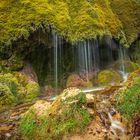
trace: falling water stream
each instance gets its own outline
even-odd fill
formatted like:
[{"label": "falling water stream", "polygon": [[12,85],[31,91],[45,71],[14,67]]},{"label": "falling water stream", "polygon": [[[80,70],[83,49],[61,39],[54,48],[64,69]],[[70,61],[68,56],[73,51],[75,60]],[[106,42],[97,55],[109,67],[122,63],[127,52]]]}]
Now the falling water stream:
[{"label": "falling water stream", "polygon": [[119,49],[119,58],[121,63],[120,68],[120,73],[121,73],[124,80],[125,82],[127,80],[128,74],[126,71],[125,66],[125,62],[127,58],[126,51],[126,49],[120,46]]},{"label": "falling water stream", "polygon": [[61,79],[60,78],[60,73],[62,73],[62,70],[60,66],[62,66],[61,57],[63,55],[62,52],[62,47],[63,49],[62,42],[62,38],[58,35],[56,34],[58,33],[52,32],[53,40],[53,54],[54,58],[53,59],[54,61],[52,65],[52,71],[54,71],[53,76],[54,74],[54,83],[55,89],[58,89],[59,88],[59,84],[57,83],[60,83]]},{"label": "falling water stream", "polygon": [[54,79],[55,83],[55,87],[57,90],[58,86],[58,37],[56,33],[53,33],[53,37],[54,49],[54,69],[55,81]]},{"label": "falling water stream", "polygon": [[[120,62],[120,68],[119,70],[122,75],[124,79],[124,82],[127,78],[127,74],[128,75],[126,72],[125,65],[124,61],[126,60],[126,49],[118,45],[116,45],[112,39],[106,38],[105,39],[106,46],[103,44],[106,47],[102,48],[100,45],[99,40],[92,39],[88,39],[84,41],[81,41],[73,45],[69,46],[67,46],[68,43],[66,42],[64,43],[62,38],[55,32],[52,32],[53,56],[54,56],[53,61],[52,67],[51,71],[53,71],[54,87],[56,89],[58,89],[60,85],[60,83],[64,83],[61,81],[65,78],[61,77],[66,74],[65,73],[66,71],[61,67],[66,67],[72,64],[73,64],[73,67],[70,69],[73,71],[69,72],[69,74],[73,72],[73,73],[77,73],[79,75],[86,81],[90,81],[92,76],[94,75],[95,80],[96,79],[98,71],[102,69],[106,69],[107,68],[116,61],[113,57],[113,51],[116,53],[118,53],[118,58]],[[71,47],[70,52],[63,51],[64,47]],[[63,60],[68,62],[70,64],[66,65],[61,64],[66,62],[62,62],[62,57],[63,59]],[[86,89],[85,92],[89,90],[90,91],[96,91],[96,89],[92,88],[94,89],[89,88],[91,89]],[[64,55],[68,57],[63,58]],[[97,86],[97,89],[100,89],[100,87],[98,88]],[[70,54],[72,54],[71,56],[69,55]],[[66,53],[70,53],[67,54]]]},{"label": "falling water stream", "polygon": [[83,72],[86,76],[86,79],[89,80],[89,77],[91,73],[96,72],[97,69],[100,69],[98,68],[99,64],[99,48],[98,44],[96,40],[85,40],[87,41],[77,43],[76,45],[77,51],[77,56],[79,57],[74,60],[78,62],[77,63],[78,72],[83,74]]},{"label": "falling water stream", "polygon": [[110,112],[108,114],[109,119],[111,123],[111,124],[110,128],[113,133],[117,136],[117,131],[115,130],[120,130],[123,136],[125,133],[125,128],[123,127],[121,122],[117,120],[113,119],[113,118]]}]

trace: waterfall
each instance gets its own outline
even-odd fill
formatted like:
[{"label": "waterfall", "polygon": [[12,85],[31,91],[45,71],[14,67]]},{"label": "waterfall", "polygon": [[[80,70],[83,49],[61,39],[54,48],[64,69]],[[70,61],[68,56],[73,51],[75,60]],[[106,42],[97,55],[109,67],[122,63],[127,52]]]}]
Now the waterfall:
[{"label": "waterfall", "polygon": [[93,40],[91,43],[91,47],[92,59],[93,62],[91,63],[93,64],[92,69],[92,71],[94,67],[94,70],[98,70],[99,68],[100,61],[99,54],[99,45],[97,40]]},{"label": "waterfall", "polygon": [[61,46],[62,40],[60,36],[59,36],[54,32],[52,32],[53,40],[53,49],[54,47],[53,51],[54,57],[54,62],[52,67],[54,72],[54,85],[57,90],[58,88],[58,84],[60,80],[59,75],[61,70],[62,69],[58,66],[61,65],[61,54],[62,56],[61,51]]},{"label": "waterfall", "polygon": [[86,77],[86,80],[90,80],[89,79],[90,74],[96,72],[96,71],[99,67],[99,52],[98,41],[96,40],[85,40],[87,41],[80,42],[76,44],[77,52],[75,55],[77,55],[78,59],[77,57],[75,61],[77,61],[78,72],[82,74],[83,76],[83,73]]},{"label": "waterfall", "polygon": [[120,67],[120,71],[123,77],[124,81],[128,80],[127,79],[128,73],[126,71],[125,66],[125,62],[127,58],[126,51],[127,51],[125,47],[124,49],[122,46],[119,46],[119,52],[118,52],[120,63],[121,61],[120,65],[121,63]]},{"label": "waterfall", "polygon": [[[110,130],[117,136],[118,129],[120,131],[123,136],[125,133],[125,129],[121,122],[120,121],[116,119],[117,120],[114,119],[110,112],[108,112],[108,117],[111,123]],[[114,108],[113,110],[116,112],[116,111]]]},{"label": "waterfall", "polygon": [[[86,82],[95,82],[95,86],[96,84],[96,80],[98,71],[104,69],[109,68],[107,67],[112,65],[111,64],[119,58],[121,63],[119,70],[125,80],[127,76],[125,68],[125,64],[124,62],[126,58],[126,51],[123,47],[118,47],[117,43],[111,39],[105,38],[105,40],[104,41],[99,43],[99,40],[92,39],[88,39],[84,41],[77,42],[76,44],[72,45],[66,41],[55,32],[52,32],[51,35],[52,47],[50,47],[52,54],[53,57],[50,56],[50,60],[51,62],[48,77],[48,84],[51,84],[52,84],[55,89],[61,88],[62,87],[66,84],[68,77],[75,73],[79,80],[75,79],[80,82],[82,82],[79,84]],[[116,60],[114,57],[114,51],[116,55]],[[49,78],[50,78],[52,82],[49,83]],[[49,73],[51,76],[49,77]]]},{"label": "waterfall", "polygon": [[117,52],[118,48],[118,44],[116,44],[114,40],[108,36],[105,36],[101,42],[100,40],[100,63],[101,61],[100,67],[101,69],[105,69],[110,68],[110,67],[113,63],[115,60],[115,53],[119,54]]},{"label": "waterfall", "polygon": [[88,51],[87,46],[88,48],[87,43],[88,42],[84,42],[84,52],[85,66],[85,70],[87,81],[88,81],[89,70],[88,65]]}]

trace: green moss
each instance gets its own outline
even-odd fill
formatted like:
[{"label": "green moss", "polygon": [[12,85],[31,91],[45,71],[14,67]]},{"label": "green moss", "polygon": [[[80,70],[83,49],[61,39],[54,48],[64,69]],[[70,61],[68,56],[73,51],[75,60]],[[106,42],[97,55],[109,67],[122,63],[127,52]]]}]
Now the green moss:
[{"label": "green moss", "polygon": [[[42,140],[47,139],[47,140],[58,139],[62,139],[62,136],[65,135],[84,131],[84,128],[88,125],[91,120],[91,117],[89,113],[83,106],[87,105],[86,104],[86,96],[85,94],[80,92],[80,90],[77,90],[73,92],[66,90],[58,97],[56,101],[54,101],[50,107],[43,111],[43,114],[38,115],[38,111],[35,109],[38,107],[31,107],[27,113],[26,113],[21,121],[20,129],[23,137],[30,140],[31,139],[37,140],[38,139]],[[73,94],[73,96],[70,95]],[[70,94],[68,93],[71,92]]]},{"label": "green moss", "polygon": [[[0,83],[1,87],[0,91],[1,91],[3,96],[1,96],[1,103],[5,102],[5,105],[10,104],[16,104],[21,102],[30,101],[31,101],[36,98],[39,94],[40,93],[39,86],[38,84],[34,82],[30,82],[28,81],[28,77],[21,73],[17,72],[15,73],[3,73],[5,74],[1,73],[0,76]],[[7,103],[7,101],[10,101],[10,103]],[[2,87],[3,85],[3,89]]]},{"label": "green moss", "polygon": [[122,24],[123,30],[124,33],[127,41],[128,41],[129,45],[133,42],[138,38],[138,34],[140,33],[140,25],[139,27],[140,21],[140,2],[137,0],[114,0],[111,2],[111,6],[113,11],[118,17]]},{"label": "green moss", "polygon": [[19,85],[18,81],[14,75],[10,73],[6,73],[8,74],[0,74],[0,83],[3,84],[4,84],[8,86],[12,93],[12,94],[16,96],[17,92],[17,87],[18,89]]},{"label": "green moss", "polygon": [[0,84],[0,110],[1,110],[13,104],[16,100],[15,96],[14,96],[8,86],[3,84]]},{"label": "green moss", "polygon": [[139,64],[128,60],[129,61],[123,60],[125,61],[117,60],[119,61],[115,62],[114,66],[113,64],[114,69],[120,70],[120,66],[122,66],[123,65],[125,69],[125,71],[129,73],[134,71],[140,68],[140,65]]},{"label": "green moss", "polygon": [[111,69],[107,70],[104,70],[100,72],[99,73],[97,79],[97,83],[100,85],[105,85],[115,83],[119,83],[123,80],[122,79],[121,75],[117,72]]},{"label": "green moss", "polygon": [[21,128],[22,133],[27,135],[29,140],[32,140],[33,139],[32,135],[33,136],[34,129],[38,128],[37,127],[37,124],[35,122],[35,118],[34,117],[35,115],[33,111],[31,109],[29,114],[28,112],[28,115],[22,119],[21,124],[22,127]]},{"label": "green moss", "polygon": [[124,61],[119,60],[117,61],[113,64],[113,68],[119,70],[121,70],[120,66],[121,67],[123,65],[125,69],[126,72],[131,73],[129,72],[134,72],[136,70],[140,68],[140,65],[139,64],[128,60],[124,60]]},{"label": "green moss", "polygon": [[31,101],[37,97],[38,97],[39,93],[40,93],[40,89],[38,84],[35,82],[31,82],[27,84],[25,88],[26,88],[27,92],[25,96],[26,100]]},{"label": "green moss", "polygon": [[14,41],[20,38],[24,38],[27,39],[31,33],[35,32],[38,28],[47,29],[49,25],[61,35],[71,42],[75,42],[87,38],[95,38],[98,36],[109,35],[114,37],[119,40],[123,44],[129,45],[135,40],[139,32],[139,24],[140,14],[139,9],[140,6],[136,0],[131,0],[126,1],[118,0],[113,1],[109,0],[95,0],[90,2],[86,0],[61,0],[63,1],[58,0],[54,1],[46,0],[33,0],[35,1],[28,0],[16,1],[12,0],[6,1],[8,0],[3,0],[0,5],[0,42],[1,46],[6,45],[5,48]]},{"label": "green moss", "polygon": [[135,80],[135,82],[130,86],[126,88],[127,89],[121,92],[120,90],[116,97],[117,103],[117,105],[116,105],[118,109],[124,116],[125,117],[129,120],[131,120],[137,116],[139,116],[140,114],[140,78],[137,78],[137,80]]},{"label": "green moss", "polygon": [[22,57],[14,54],[15,55],[12,55],[9,59],[5,60],[1,60],[0,62],[1,68],[3,71],[18,71],[22,69],[24,64],[23,65],[23,61]]}]

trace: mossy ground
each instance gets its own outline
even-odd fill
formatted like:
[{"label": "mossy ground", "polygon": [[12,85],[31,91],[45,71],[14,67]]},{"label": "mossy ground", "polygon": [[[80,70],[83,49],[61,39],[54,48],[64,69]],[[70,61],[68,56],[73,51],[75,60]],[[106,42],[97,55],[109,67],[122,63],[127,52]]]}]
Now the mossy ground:
[{"label": "mossy ground", "polygon": [[[91,121],[91,117],[89,112],[84,107],[86,104],[86,95],[83,93],[78,93],[78,94],[74,96],[70,96],[68,94],[64,91],[66,94],[66,95],[65,97],[63,92],[61,97],[61,94],[52,105],[45,110],[42,115],[37,115],[36,111],[32,108],[26,113],[21,121],[20,129],[22,134],[25,139],[31,139],[38,140],[38,139],[42,140],[47,139],[47,140],[58,139],[62,140],[63,135],[69,135],[73,133],[83,132],[85,128],[89,123]],[[66,98],[64,101],[63,98]],[[67,95],[68,95],[70,97],[67,97]]]},{"label": "mossy ground", "polygon": [[123,116],[129,120],[131,120],[140,115],[140,75],[139,71],[140,71],[139,69],[138,71],[131,74],[130,77],[124,86],[125,87],[119,90],[117,95],[116,98],[116,106],[120,112],[121,112]]}]

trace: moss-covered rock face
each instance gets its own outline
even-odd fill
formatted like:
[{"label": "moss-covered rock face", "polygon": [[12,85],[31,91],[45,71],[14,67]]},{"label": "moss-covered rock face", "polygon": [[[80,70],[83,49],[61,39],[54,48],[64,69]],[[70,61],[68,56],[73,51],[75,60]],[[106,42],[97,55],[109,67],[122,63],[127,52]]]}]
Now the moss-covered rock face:
[{"label": "moss-covered rock face", "polygon": [[132,46],[130,49],[129,56],[130,54],[130,59],[134,62],[139,64],[140,66],[140,37]]},{"label": "moss-covered rock face", "polygon": [[86,108],[87,100],[86,95],[76,88],[70,88],[65,90],[64,90],[62,94],[60,94],[56,100],[51,104],[45,101],[39,101],[28,110],[22,118],[20,128],[23,138],[27,139],[31,139],[38,140],[38,139],[42,140],[47,139],[47,140],[58,139],[62,139],[62,136],[67,134],[79,132],[84,130],[85,126],[87,126],[91,120],[91,116],[89,112],[88,112]]},{"label": "moss-covered rock face", "polygon": [[130,73],[130,72],[134,72],[136,70],[140,68],[140,65],[134,62],[128,60],[128,61],[123,60],[125,61],[119,60],[116,62],[115,62],[114,66],[113,64],[114,69],[119,70],[121,70],[121,67],[124,66],[125,70],[125,72]]},{"label": "moss-covered rock face", "polygon": [[119,0],[112,0],[111,4],[112,10],[115,14],[116,12],[116,17],[117,15],[122,24],[123,30],[124,33],[126,38],[129,43],[130,44],[138,38],[138,34],[140,33],[140,4],[139,0],[121,0],[123,1]]},{"label": "moss-covered rock face", "polygon": [[85,88],[89,88],[93,86],[92,82],[86,79],[84,79],[77,74],[73,74],[69,76],[66,83],[66,87],[78,87],[81,88],[79,87],[83,88],[81,87]]},{"label": "moss-covered rock face", "polygon": [[117,72],[111,69],[107,69],[109,70],[104,70],[100,72],[99,73],[97,77],[97,83],[100,85],[117,84],[119,83],[123,80],[121,76],[118,72]]},{"label": "moss-covered rock face", "polygon": [[28,77],[21,73],[17,72],[15,73],[4,73],[6,74],[1,73],[0,76],[0,110],[9,105],[20,103],[20,102],[31,101],[36,98],[39,94],[39,86],[36,82],[30,81],[28,81]]},{"label": "moss-covered rock face", "polygon": [[12,55],[9,59],[5,60],[1,60],[0,62],[1,68],[0,73],[3,69],[3,71],[18,71],[22,69],[24,64],[22,57],[17,55]]},{"label": "moss-covered rock face", "polygon": [[127,45],[132,43],[136,39],[138,34],[140,30],[139,24],[140,18],[140,5],[137,0],[127,0],[129,1],[123,0],[96,0],[92,1],[82,0],[57,0],[53,1],[47,0],[28,0],[16,1],[12,0],[6,1],[8,0],[3,0],[0,5],[0,29],[1,27],[0,34],[0,42],[1,46],[10,44],[20,38],[24,38],[26,39],[35,31],[39,28],[46,29],[50,26],[54,29],[61,35],[63,36],[71,42],[75,42],[87,38],[95,38],[98,36],[109,35],[121,41],[121,43]]}]

